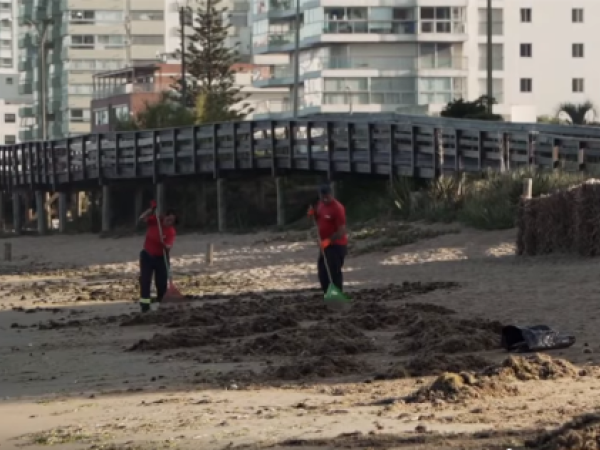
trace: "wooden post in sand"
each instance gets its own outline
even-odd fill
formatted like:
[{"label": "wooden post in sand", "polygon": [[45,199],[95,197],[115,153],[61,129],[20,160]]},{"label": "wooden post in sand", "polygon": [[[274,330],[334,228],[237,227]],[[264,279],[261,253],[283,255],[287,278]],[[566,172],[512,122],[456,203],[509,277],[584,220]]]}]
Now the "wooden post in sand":
[{"label": "wooden post in sand", "polygon": [[111,227],[110,215],[111,211],[111,191],[110,187],[105,183],[102,187],[102,197],[101,212],[102,210],[101,219],[101,232],[105,233],[109,232]]},{"label": "wooden post in sand", "polygon": [[532,197],[532,178],[525,178],[523,182],[523,192],[522,197],[525,199],[531,199]]},{"label": "wooden post in sand", "polygon": [[12,244],[9,242],[8,242],[4,244],[4,260],[7,261],[12,261]]},{"label": "wooden post in sand", "polygon": [[207,244],[206,253],[206,257],[205,261],[207,266],[211,266],[213,264],[214,258],[214,250],[213,245],[214,244],[211,243]]},{"label": "wooden post in sand", "polygon": [[219,233],[224,233],[226,228],[226,182],[222,177],[217,180],[217,209],[218,225],[218,229]]},{"label": "wooden post in sand", "polygon": [[41,191],[35,191],[36,208],[37,230],[39,235],[44,235],[47,231],[48,224],[46,220],[47,218],[45,204],[45,192]]},{"label": "wooden post in sand", "polygon": [[67,227],[68,193],[66,192],[60,192],[58,200],[58,210],[59,232],[65,234]]},{"label": "wooden post in sand", "polygon": [[285,225],[285,204],[284,179],[281,177],[276,177],[275,179],[277,208],[277,225],[281,227]]},{"label": "wooden post in sand", "polygon": [[22,215],[21,197],[18,192],[13,192],[12,197],[12,204],[13,222],[13,226],[15,234],[21,234],[22,220]]}]

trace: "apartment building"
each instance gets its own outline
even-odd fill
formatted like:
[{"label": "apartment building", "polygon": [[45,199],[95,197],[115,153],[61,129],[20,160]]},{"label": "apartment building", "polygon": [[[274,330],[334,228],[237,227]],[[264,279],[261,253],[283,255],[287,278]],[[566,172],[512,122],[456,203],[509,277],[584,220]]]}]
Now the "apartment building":
[{"label": "apartment building", "polygon": [[18,70],[17,46],[18,28],[17,22],[18,6],[16,0],[0,0],[0,144],[10,144],[18,142],[18,133],[19,127],[18,112],[21,107],[26,107],[26,103],[32,100],[26,96],[20,96],[18,90],[18,81],[19,77]]},{"label": "apartment building", "polygon": [[[21,139],[26,140],[37,139],[46,136],[51,139],[90,132],[91,122],[90,104],[93,92],[92,76],[99,71],[116,70],[127,66],[154,62],[159,54],[164,53],[165,40],[164,31],[164,0],[20,0],[19,13],[20,93],[33,95],[34,107],[23,112],[22,119],[29,122],[21,130]],[[44,102],[46,111],[42,114]],[[38,64],[41,58],[46,61]]]},{"label": "apartment building", "polygon": [[[295,30],[299,27],[299,114],[353,112],[403,111],[436,114],[450,100],[458,98],[474,99],[486,93],[487,48],[486,43],[487,21],[486,0],[416,0],[392,6],[383,0],[300,0],[300,16],[296,17],[295,0],[252,0],[254,62],[268,66],[269,70],[257,72],[253,85],[260,87],[287,87],[291,95],[282,102],[268,102],[260,113],[260,117],[291,115],[294,69]],[[600,75],[594,66],[600,36],[595,33],[593,21],[600,11],[600,3],[590,0],[567,2],[560,0],[493,0],[492,21],[493,94],[498,102],[497,111],[510,119],[526,109],[529,120],[537,115],[554,114],[560,102],[580,102],[589,99],[600,105],[600,92],[593,89]]]}]

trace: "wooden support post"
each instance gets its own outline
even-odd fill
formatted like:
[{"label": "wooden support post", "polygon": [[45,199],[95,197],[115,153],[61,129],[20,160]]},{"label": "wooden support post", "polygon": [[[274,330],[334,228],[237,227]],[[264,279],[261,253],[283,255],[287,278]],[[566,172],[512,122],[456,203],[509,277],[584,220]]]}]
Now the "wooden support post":
[{"label": "wooden support post", "polygon": [[212,243],[208,243],[210,244],[207,244],[205,261],[207,266],[211,266],[213,264],[214,258],[214,248]]},{"label": "wooden support post", "polygon": [[338,191],[339,189],[338,182],[334,181],[330,181],[331,193],[333,197],[333,198],[337,198]]},{"label": "wooden support post", "polygon": [[59,233],[65,233],[67,228],[67,210],[68,196],[67,192],[60,192],[58,200],[58,217]]},{"label": "wooden support post", "polygon": [[139,223],[139,218],[141,215],[144,209],[143,200],[143,196],[144,190],[141,188],[137,188],[135,192],[134,216],[134,226],[137,226]]},{"label": "wooden support post", "polygon": [[225,180],[221,178],[217,178],[217,197],[218,227],[218,231],[221,233],[225,232],[226,226],[226,198],[225,191],[226,189]]},{"label": "wooden support post", "polygon": [[103,184],[102,187],[101,222],[101,229],[102,233],[106,233],[110,231],[111,227],[111,197],[111,190],[109,184]]},{"label": "wooden support post", "polygon": [[281,227],[285,225],[285,196],[284,179],[281,177],[276,177],[275,180],[276,187],[277,211],[277,225]]},{"label": "wooden support post", "polygon": [[45,192],[41,191],[36,191],[35,194],[36,208],[37,230],[39,235],[44,235],[47,231],[47,226],[48,226],[46,218],[45,201]]},{"label": "wooden support post", "polygon": [[12,261],[12,244],[9,242],[8,242],[4,244],[4,260],[9,262]]},{"label": "wooden support post", "polygon": [[523,193],[522,195],[523,199],[531,199],[532,197],[532,178],[525,178],[523,182]]},{"label": "wooden support post", "polygon": [[0,192],[0,230],[5,232],[6,228],[6,206],[5,202],[6,196],[4,192]]},{"label": "wooden support post", "polygon": [[163,182],[160,182],[156,184],[155,193],[155,197],[157,204],[157,209],[159,213],[160,214],[164,214],[166,206],[165,201],[165,186]]},{"label": "wooden support post", "polygon": [[22,212],[21,197],[18,192],[13,192],[12,197],[13,226],[15,234],[21,234],[22,223],[21,216]]}]

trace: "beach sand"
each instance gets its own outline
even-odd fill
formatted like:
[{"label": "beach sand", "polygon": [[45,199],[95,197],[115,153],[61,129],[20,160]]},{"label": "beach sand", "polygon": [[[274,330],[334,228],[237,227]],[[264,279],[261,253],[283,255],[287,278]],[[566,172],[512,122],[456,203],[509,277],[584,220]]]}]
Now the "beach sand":
[{"label": "beach sand", "polygon": [[[183,235],[178,238],[172,261],[177,285],[185,293],[205,297],[175,310],[162,309],[141,319],[137,313],[137,260],[143,237],[100,238],[93,235],[22,237],[2,241],[12,244],[13,261],[0,263],[0,449],[26,448],[97,449],[217,449],[226,448],[325,449],[342,447],[404,449],[463,448],[517,448],[542,428],[553,429],[579,415],[595,411],[600,381],[594,367],[600,365],[598,260],[566,256],[527,258],[514,256],[515,231],[484,232],[462,229],[457,233],[446,234],[382,252],[372,252],[348,258],[345,270],[347,288],[357,302],[349,311],[327,309],[316,292],[315,260],[318,252],[306,232],[244,235]],[[553,358],[566,359],[579,368],[558,379],[497,381],[492,390],[470,389],[463,399],[441,398],[413,403],[405,397],[428,385],[443,371],[479,370],[488,363],[497,364],[508,356],[496,342],[498,324],[545,325],[575,335],[578,342],[572,348],[547,353]],[[209,267],[203,262],[207,244],[214,245],[215,263]]]}]

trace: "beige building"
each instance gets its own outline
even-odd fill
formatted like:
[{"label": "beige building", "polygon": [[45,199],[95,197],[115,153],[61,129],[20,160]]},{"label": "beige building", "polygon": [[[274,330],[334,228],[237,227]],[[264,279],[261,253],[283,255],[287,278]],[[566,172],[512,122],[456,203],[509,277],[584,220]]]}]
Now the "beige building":
[{"label": "beige building", "polygon": [[[164,0],[21,0],[19,12],[20,93],[33,95],[34,108],[23,110],[20,136],[22,140],[43,138],[44,119],[42,98],[46,98],[46,134],[48,138],[58,138],[90,132],[91,126],[90,102],[93,96],[93,77],[95,73],[120,69],[128,66],[155,62],[165,48]],[[45,58],[46,64],[38,65],[39,58]]]}]

